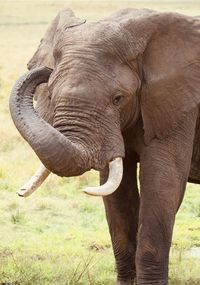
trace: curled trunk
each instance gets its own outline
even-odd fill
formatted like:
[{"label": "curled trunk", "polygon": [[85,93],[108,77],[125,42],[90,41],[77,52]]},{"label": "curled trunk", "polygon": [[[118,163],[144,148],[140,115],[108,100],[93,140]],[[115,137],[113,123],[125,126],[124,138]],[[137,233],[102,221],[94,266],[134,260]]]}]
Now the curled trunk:
[{"label": "curled trunk", "polygon": [[17,128],[26,141],[30,144],[33,149],[47,169],[60,176],[74,176],[82,174],[90,168],[85,150],[80,145],[73,143],[57,130],[43,120],[36,112],[33,106],[33,94],[37,86],[42,83],[47,82],[51,74],[52,70],[46,67],[41,67],[32,70],[20,77],[13,88],[10,99],[10,111],[14,122]]}]

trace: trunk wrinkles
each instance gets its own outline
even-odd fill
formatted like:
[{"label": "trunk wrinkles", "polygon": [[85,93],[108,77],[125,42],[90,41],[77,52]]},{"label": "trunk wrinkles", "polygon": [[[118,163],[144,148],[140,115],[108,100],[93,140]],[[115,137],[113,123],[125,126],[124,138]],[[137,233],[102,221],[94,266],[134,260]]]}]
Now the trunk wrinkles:
[{"label": "trunk wrinkles", "polygon": [[108,162],[113,159],[113,153],[116,152],[115,156],[120,152],[116,149],[118,148],[120,149],[119,145],[120,145],[121,136],[118,125],[113,124],[114,120],[111,118],[106,116],[106,111],[93,103],[87,101],[79,98],[72,98],[68,97],[59,101],[58,105],[56,106],[54,119],[53,126],[57,129],[69,139],[73,143],[82,145],[82,146],[88,154],[89,161],[93,168],[99,170],[104,169]]}]

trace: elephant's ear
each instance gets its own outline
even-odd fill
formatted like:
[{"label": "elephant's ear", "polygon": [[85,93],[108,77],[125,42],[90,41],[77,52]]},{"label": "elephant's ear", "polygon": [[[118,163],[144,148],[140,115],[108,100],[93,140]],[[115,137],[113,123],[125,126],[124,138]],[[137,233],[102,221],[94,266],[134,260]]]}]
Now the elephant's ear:
[{"label": "elephant's ear", "polygon": [[57,35],[58,34],[64,29],[85,23],[85,20],[80,19],[75,17],[74,13],[69,9],[59,12],[58,14],[54,20],[52,22],[46,32],[43,38],[42,38],[37,50],[33,56],[30,60],[27,65],[29,70],[30,69],[35,68],[43,65],[53,69],[54,67],[53,49],[54,45]]},{"label": "elephant's ear", "polygon": [[[60,12],[52,22],[46,32],[39,45],[37,50],[33,56],[28,63],[27,66],[29,70],[41,66],[46,66],[53,69],[55,64],[54,61],[53,52],[54,44],[58,35],[66,28],[71,27],[85,23],[85,21],[75,17],[74,13],[70,10],[64,10]],[[52,107],[50,103],[49,94],[47,83],[46,83],[37,87],[36,91],[34,95],[34,99],[37,100],[36,109],[40,115],[44,119],[52,125],[53,116],[52,118],[53,112]]]},{"label": "elephant's ear", "polygon": [[128,19],[123,25],[128,32],[129,44],[127,47],[129,60],[135,61],[136,58],[142,58],[141,68],[142,72],[141,109],[143,120],[145,140],[147,144],[153,137],[162,138],[166,137],[180,122],[188,113],[200,103],[200,22],[198,18],[189,17],[173,13],[159,13],[148,10],[138,10],[137,13],[134,9],[133,13],[129,12]]},{"label": "elephant's ear", "polygon": [[193,108],[197,107],[200,102],[200,24],[189,18],[179,16],[175,14],[165,14],[157,17],[157,26],[150,39],[143,54],[143,85],[141,95],[141,106],[145,135],[145,140],[147,144],[153,137],[162,138],[169,134]]}]

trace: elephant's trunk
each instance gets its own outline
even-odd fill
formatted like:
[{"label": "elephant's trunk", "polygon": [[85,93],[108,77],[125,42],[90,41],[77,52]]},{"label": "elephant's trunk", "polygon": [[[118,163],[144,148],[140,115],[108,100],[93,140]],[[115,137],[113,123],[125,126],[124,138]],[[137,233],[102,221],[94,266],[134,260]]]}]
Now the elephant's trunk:
[{"label": "elephant's trunk", "polygon": [[18,79],[12,91],[10,101],[10,109],[13,120],[17,128],[23,137],[31,146],[47,169],[60,176],[76,176],[81,174],[91,168],[88,161],[88,156],[81,145],[73,143],[57,130],[40,118],[33,107],[33,94],[37,86],[42,83],[47,82],[52,71],[51,69],[45,67],[41,67],[32,70]]}]

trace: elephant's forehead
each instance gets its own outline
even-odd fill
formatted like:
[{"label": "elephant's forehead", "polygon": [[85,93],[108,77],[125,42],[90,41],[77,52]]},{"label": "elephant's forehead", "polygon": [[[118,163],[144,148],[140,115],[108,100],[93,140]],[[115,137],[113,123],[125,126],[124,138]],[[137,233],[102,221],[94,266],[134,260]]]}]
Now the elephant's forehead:
[{"label": "elephant's forehead", "polygon": [[116,34],[117,34],[121,31],[120,26],[117,22],[103,21],[98,21],[100,22],[96,22],[86,23],[83,25],[72,28],[66,30],[66,35],[68,34],[72,39],[76,39],[78,38],[88,42],[93,41],[95,41],[95,43],[100,43],[104,40],[107,40],[111,38]]},{"label": "elephant's forehead", "polygon": [[122,36],[122,33],[120,24],[116,22],[104,21],[97,22],[91,23],[86,23],[82,25],[75,27],[68,28],[59,36],[57,41],[54,47],[60,49],[65,48],[69,48],[73,46],[73,49],[79,48],[79,49],[83,48],[87,48],[98,49],[99,52],[108,52],[112,50],[112,54],[116,53],[120,53],[125,45],[124,39],[125,35]]}]

